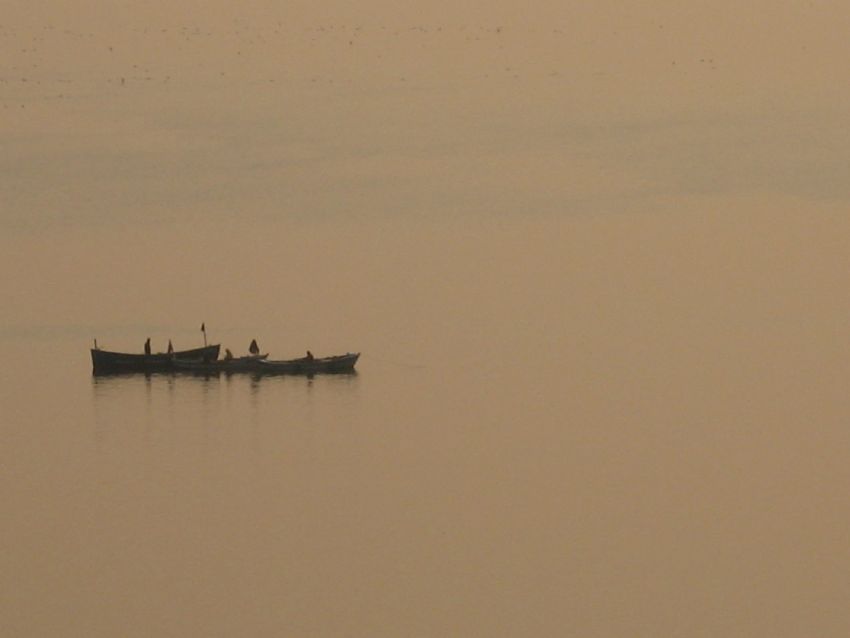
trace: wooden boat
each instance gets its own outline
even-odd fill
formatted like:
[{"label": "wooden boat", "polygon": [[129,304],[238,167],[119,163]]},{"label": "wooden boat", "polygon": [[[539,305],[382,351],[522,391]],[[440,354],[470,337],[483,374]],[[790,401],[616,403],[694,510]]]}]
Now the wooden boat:
[{"label": "wooden boat", "polygon": [[169,353],[143,354],[113,352],[95,348],[91,349],[91,354],[94,374],[103,374],[127,372],[160,372],[174,370],[174,362],[187,360],[200,362],[205,361],[213,362],[219,358],[220,343],[199,348]]},{"label": "wooden boat", "polygon": [[289,360],[267,360],[268,354],[256,355],[206,362],[198,360],[174,360],[172,370],[204,374],[233,373],[268,374],[294,374],[309,375],[331,373],[352,373],[360,353],[346,353],[348,354],[321,358],[313,358],[305,357]]},{"label": "wooden boat", "polygon": [[178,359],[173,362],[173,369],[178,371],[195,372],[206,374],[222,372],[237,372],[252,371],[258,361],[266,359],[269,355],[267,354],[247,355],[245,356],[221,359],[206,362],[201,359]]},{"label": "wooden boat", "polygon": [[303,374],[310,375],[322,373],[349,373],[354,371],[354,367],[361,353],[346,353],[346,354],[320,358],[306,357],[289,360],[263,360],[257,362],[252,370],[267,374]]}]

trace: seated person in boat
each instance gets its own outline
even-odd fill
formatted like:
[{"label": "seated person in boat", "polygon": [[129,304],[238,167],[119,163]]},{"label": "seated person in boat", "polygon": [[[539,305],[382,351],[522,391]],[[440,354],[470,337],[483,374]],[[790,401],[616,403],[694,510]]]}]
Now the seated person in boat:
[{"label": "seated person in boat", "polygon": [[252,340],[249,347],[249,351],[252,355],[256,355],[260,353],[260,350],[257,343],[256,339],[252,339]]},{"label": "seated person in boat", "polygon": [[231,351],[227,348],[225,350],[225,354],[224,359],[225,361],[229,361],[233,359],[233,355]]},{"label": "seated person in boat", "polygon": [[314,356],[310,350],[307,350],[306,357],[306,358],[308,361],[312,361],[314,360]]}]

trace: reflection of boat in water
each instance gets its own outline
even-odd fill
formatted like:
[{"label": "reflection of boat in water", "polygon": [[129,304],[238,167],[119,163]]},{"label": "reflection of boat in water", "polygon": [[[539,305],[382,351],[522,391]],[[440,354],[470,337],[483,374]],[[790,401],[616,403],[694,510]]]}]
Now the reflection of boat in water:
[{"label": "reflection of boat in water", "polygon": [[238,372],[245,372],[255,374],[296,374],[305,375],[351,373],[360,355],[359,353],[346,353],[348,354],[320,358],[306,357],[288,360],[268,360],[266,355],[240,357],[209,362],[180,360],[174,362],[174,370],[208,374]]},{"label": "reflection of boat in water", "polygon": [[215,362],[218,358],[220,347],[219,343],[199,348],[169,353],[143,354],[114,352],[93,348],[91,354],[94,374],[102,374],[128,372],[161,372],[174,370],[176,363],[188,360],[200,362],[206,361]]}]

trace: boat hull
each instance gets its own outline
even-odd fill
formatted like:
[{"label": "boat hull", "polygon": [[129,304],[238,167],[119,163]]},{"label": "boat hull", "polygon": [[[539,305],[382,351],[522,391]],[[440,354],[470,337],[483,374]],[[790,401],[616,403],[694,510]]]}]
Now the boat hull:
[{"label": "boat hull", "polygon": [[220,349],[220,344],[216,344],[194,349],[169,353],[143,354],[112,352],[99,349],[91,349],[93,371],[95,375],[105,374],[135,372],[163,372],[173,370],[175,361],[183,360],[196,361],[217,361]]},{"label": "boat hull", "polygon": [[262,354],[228,359],[222,359],[206,362],[197,359],[193,360],[182,360],[178,359],[173,362],[173,369],[177,371],[190,372],[194,372],[206,374],[222,372],[240,372],[251,371],[257,362],[267,358],[269,354]]},{"label": "boat hull", "polygon": [[348,354],[319,358],[303,358],[281,361],[271,360],[259,361],[255,369],[266,374],[298,374],[302,375],[352,373],[361,353],[346,353]]},{"label": "boat hull", "polygon": [[347,353],[349,354],[320,358],[303,358],[288,360],[267,360],[265,356],[255,357],[241,357],[230,360],[221,360],[205,363],[198,361],[175,361],[173,370],[183,372],[208,375],[223,373],[247,373],[255,375],[281,375],[286,374],[311,376],[317,374],[342,374],[354,372],[354,367],[359,357],[359,353]]}]

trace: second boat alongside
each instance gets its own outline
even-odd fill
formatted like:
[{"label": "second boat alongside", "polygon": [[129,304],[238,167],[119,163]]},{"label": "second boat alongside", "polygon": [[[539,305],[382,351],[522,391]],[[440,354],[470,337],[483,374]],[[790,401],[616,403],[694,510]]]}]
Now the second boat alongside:
[{"label": "second boat alongside", "polygon": [[227,358],[210,361],[205,361],[201,359],[192,360],[182,359],[173,362],[173,369],[180,371],[201,372],[206,373],[223,371],[224,372],[246,371],[251,369],[254,364],[267,358],[269,354],[258,354]]},{"label": "second boat alongside", "polygon": [[305,357],[289,360],[266,360],[258,361],[255,370],[266,373],[289,374],[342,373],[349,373],[354,371],[354,367],[361,353],[345,353],[347,354],[319,358]]},{"label": "second boat alongside", "polygon": [[319,358],[313,357],[304,357],[287,360],[267,360],[268,355],[254,355],[208,362],[183,360],[175,361],[173,370],[204,374],[232,373],[312,375],[317,374],[337,374],[352,373],[361,353],[345,353],[347,354]]}]

